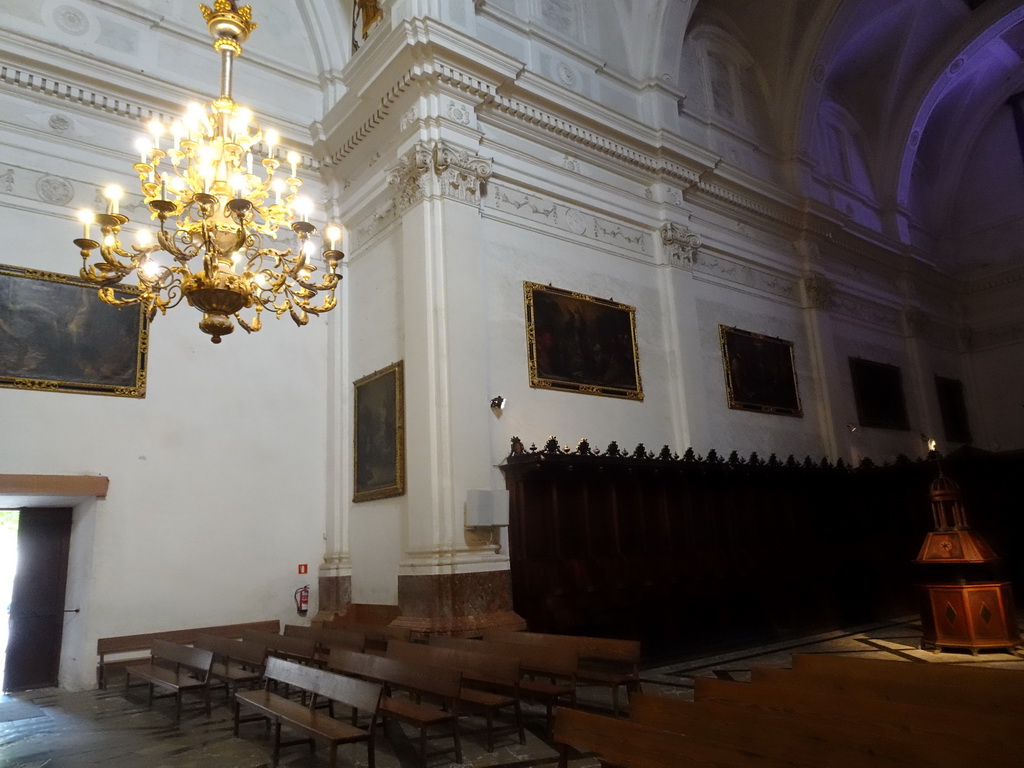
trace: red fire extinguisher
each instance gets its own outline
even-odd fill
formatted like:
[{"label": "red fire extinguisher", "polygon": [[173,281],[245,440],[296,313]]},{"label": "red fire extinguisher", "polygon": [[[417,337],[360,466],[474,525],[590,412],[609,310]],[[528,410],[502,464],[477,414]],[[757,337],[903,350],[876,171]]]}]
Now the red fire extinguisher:
[{"label": "red fire extinguisher", "polygon": [[308,584],[295,591],[294,598],[297,608],[297,610],[300,615],[304,615],[307,613],[309,604],[309,586]]}]

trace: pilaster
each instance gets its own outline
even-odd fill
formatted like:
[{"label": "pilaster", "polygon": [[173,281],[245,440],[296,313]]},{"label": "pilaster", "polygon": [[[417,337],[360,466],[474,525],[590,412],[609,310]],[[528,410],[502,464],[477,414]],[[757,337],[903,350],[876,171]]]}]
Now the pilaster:
[{"label": "pilaster", "polygon": [[471,633],[490,627],[523,626],[512,610],[508,558],[485,540],[467,534],[463,513],[468,490],[490,488],[494,482],[490,448],[490,388],[484,318],[480,201],[491,171],[491,161],[450,140],[417,141],[387,173],[401,221],[401,235],[407,442],[409,446],[407,470],[408,490],[402,558],[397,579],[399,616],[393,623],[426,633]]}]

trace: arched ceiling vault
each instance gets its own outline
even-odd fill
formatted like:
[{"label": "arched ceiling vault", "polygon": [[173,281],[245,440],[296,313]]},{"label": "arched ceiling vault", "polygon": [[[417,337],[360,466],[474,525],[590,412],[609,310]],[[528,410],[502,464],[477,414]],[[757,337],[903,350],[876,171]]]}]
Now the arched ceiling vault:
[{"label": "arched ceiling vault", "polygon": [[[767,85],[766,102],[783,157],[806,157],[822,176],[830,166],[829,145],[819,140],[822,116],[834,104],[854,121],[857,150],[870,174],[869,188],[858,191],[876,207],[885,232],[914,247],[943,270],[960,275],[978,267],[1009,266],[1019,259],[1011,237],[978,239],[994,229],[1024,233],[1024,164],[1006,98],[1024,89],[1024,4],[1019,0],[779,0],[770,4],[754,0],[698,0],[692,18],[719,24],[747,51]],[[971,245],[984,242],[985,255],[969,253]],[[810,189],[796,189],[796,193],[813,194]]]}]

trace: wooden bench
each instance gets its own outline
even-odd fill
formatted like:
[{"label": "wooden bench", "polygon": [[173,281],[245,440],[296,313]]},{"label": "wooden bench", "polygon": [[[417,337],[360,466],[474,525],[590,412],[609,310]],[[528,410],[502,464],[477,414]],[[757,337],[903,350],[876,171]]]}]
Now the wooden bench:
[{"label": "wooden bench", "polygon": [[487,752],[494,752],[494,736],[501,730],[495,728],[494,719],[503,709],[511,707],[514,715],[514,722],[507,730],[518,734],[520,744],[525,744],[525,734],[520,703],[520,667],[518,659],[450,648],[392,641],[388,648],[388,657],[419,664],[456,670],[462,674],[462,687],[459,694],[461,710],[483,714],[486,722]]},{"label": "wooden bench", "polygon": [[[184,645],[193,644],[200,635],[212,635],[236,639],[241,638],[243,629],[252,629],[277,634],[280,630],[280,622],[276,620],[161,631],[131,635],[101,638],[97,639],[97,683],[99,688],[106,688],[108,680],[108,671],[146,661],[154,639],[159,638]],[[129,658],[108,659],[115,654],[119,656],[126,654],[135,654]],[[143,656],[139,653],[144,651],[147,655]]]},{"label": "wooden bench", "polygon": [[611,690],[613,713],[617,716],[620,710],[619,688],[625,688],[627,694],[642,691],[640,677],[641,645],[639,641],[618,639],[505,630],[491,630],[484,633],[483,639],[503,642],[542,645],[564,645],[575,650],[579,659],[576,677],[577,684],[607,686]]},{"label": "wooden bench", "polygon": [[[777,710],[742,707],[706,700],[692,702],[661,696],[634,694],[630,700],[630,721],[654,728],[673,731],[703,741],[741,748],[774,759],[790,759],[810,765],[826,765],[830,768],[901,768],[912,765],[916,768],[962,768],[967,765],[1010,765],[1021,754],[992,745],[970,744],[967,749],[960,739],[949,734],[923,734],[881,727],[876,723],[854,720],[828,720],[804,714],[787,713]],[[851,710],[862,709],[863,702],[847,702]]]},{"label": "wooden bench", "polygon": [[956,690],[958,699],[982,699],[988,702],[993,710],[1024,714],[1024,671],[1018,669],[986,668],[973,664],[966,665],[908,662],[823,654],[795,654],[793,658],[793,670],[800,675],[810,674],[841,681],[857,681],[868,685],[879,683],[883,692],[889,686],[933,692],[941,699],[946,691]]},{"label": "wooden bench", "polygon": [[284,630],[284,636],[312,638],[316,642],[315,655],[318,662],[325,663],[332,647],[338,647],[363,652],[366,647],[366,635],[361,632],[344,629],[327,628],[315,626],[285,625]]},{"label": "wooden bench", "polygon": [[[392,718],[419,728],[419,751],[422,765],[426,766],[428,755],[427,751],[428,729],[446,725],[450,729],[456,763],[462,763],[462,752],[459,728],[461,673],[457,670],[422,665],[336,647],[331,650],[327,664],[329,669],[383,684],[385,693],[379,710],[383,719]],[[412,698],[402,698],[394,695],[400,690]],[[434,704],[423,704],[424,697]]]},{"label": "wooden bench", "polygon": [[366,637],[364,650],[369,653],[374,653],[378,655],[385,655],[388,641],[395,640],[406,642],[411,641],[411,629],[407,627],[393,627],[386,624],[377,624],[337,619],[332,621],[324,622],[322,626],[326,629],[337,629],[361,633]]},{"label": "wooden bench", "polygon": [[[941,704],[943,707],[966,711],[1019,717],[1024,708],[1024,690],[1008,684],[1005,690],[990,690],[983,687],[950,687],[942,675],[931,681],[924,680],[916,682],[888,680],[856,675],[841,675],[785,669],[757,668],[752,671],[752,682],[822,692],[859,699],[899,702],[927,707]],[[902,666],[903,662],[885,662]]]},{"label": "wooden bench", "polygon": [[518,644],[435,635],[430,638],[431,645],[487,654],[493,657],[501,656],[519,659],[522,676],[519,683],[519,695],[521,699],[538,700],[546,707],[546,728],[550,735],[554,722],[554,708],[567,699],[569,704],[576,705],[576,672],[578,664],[578,652],[567,646],[553,646],[530,644]]},{"label": "wooden bench", "polygon": [[288,636],[253,630],[244,630],[242,636],[243,640],[260,644],[266,647],[268,656],[274,656],[304,664],[314,664],[316,657],[316,640],[311,637],[304,637]]},{"label": "wooden bench", "polygon": [[214,656],[211,651],[156,639],[152,643],[150,663],[126,667],[125,690],[127,694],[132,676],[148,683],[148,704],[152,706],[155,686],[170,690],[175,698],[175,724],[180,724],[183,692],[199,692],[203,698],[206,716],[210,717],[209,675]]},{"label": "wooden bench", "polygon": [[621,719],[560,707],[555,714],[554,741],[561,745],[559,767],[568,767],[568,747],[587,753],[594,753],[603,761],[627,768],[769,768],[812,768],[812,766],[792,760],[779,760],[750,753],[741,747],[731,747],[707,742],[674,732],[658,729]]},{"label": "wooden bench", "polygon": [[[327,742],[330,748],[330,765],[335,767],[338,745],[366,741],[369,768],[375,768],[374,736],[382,694],[382,685],[352,678],[270,656],[267,660],[265,674],[265,686],[262,690],[236,692],[234,709],[234,735],[239,736],[242,708],[255,711],[260,718],[266,718],[274,727],[273,766],[278,766],[281,747],[308,742],[313,749],[317,738]],[[366,729],[335,719],[329,711],[316,708],[320,699],[335,702],[370,713],[369,723]],[[299,689],[309,696],[309,705],[303,704],[272,692],[270,686],[272,682]],[[281,736],[282,724],[298,731],[308,738],[282,743]]]},{"label": "wooden bench", "polygon": [[230,699],[240,685],[248,684],[250,688],[255,686],[262,678],[267,652],[265,645],[251,641],[237,640],[211,635],[202,635],[195,641],[195,647],[211,651],[214,655],[213,664],[210,671],[211,688],[214,680],[224,685],[226,696]]},{"label": "wooden bench", "polygon": [[700,702],[719,703],[813,720],[836,726],[857,726],[876,729],[880,733],[915,734],[922,738],[938,735],[956,734],[965,749],[974,743],[1024,753],[1024,732],[1017,717],[995,715],[987,712],[967,711],[948,706],[934,706],[882,700],[865,700],[847,696],[837,696],[832,690],[819,690],[761,682],[755,684],[701,677],[695,679],[695,701]]}]

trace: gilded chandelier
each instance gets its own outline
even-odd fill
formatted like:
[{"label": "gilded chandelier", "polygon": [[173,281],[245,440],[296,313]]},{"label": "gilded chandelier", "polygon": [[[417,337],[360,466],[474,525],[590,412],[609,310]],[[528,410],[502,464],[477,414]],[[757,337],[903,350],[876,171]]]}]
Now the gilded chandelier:
[{"label": "gilded chandelier", "polygon": [[[343,233],[336,225],[326,228],[322,256],[327,269],[319,279],[313,275],[319,268],[309,261],[317,249],[312,238],[317,228],[308,221],[312,201],[297,195],[302,182],[296,175],[301,156],[291,151],[285,155],[291,174],[284,178],[276,147],[279,139],[272,130],[261,131],[250,110],[232,101],[232,65],[254,27],[249,6],[237,8],[232,0],[216,0],[213,9],[200,5],[221,61],[221,95],[206,105],[191,104],[183,119],[168,127],[155,120],[149,124],[151,139],[140,139],[137,170],[144,200],[160,225],[155,237],[141,229],[129,251],[120,241],[121,230],[130,220],[118,210],[123,191],[115,185],[103,190],[109,204],[106,213],[80,212],[84,236],[74,241],[83,258],[82,277],[100,286],[99,298],[112,305],[144,303],[151,317],[179,304],[182,298],[205,314],[198,325],[217,343],[234,329],[232,315],[246,332],[260,331],[262,310],[272,310],[279,319],[286,311],[299,326],[307,324],[309,314],[319,315],[336,307],[337,267],[344,254],[335,248]],[[118,298],[111,287],[134,272],[140,292],[128,299]],[[297,235],[298,244],[294,251],[267,246],[286,225]],[[263,142],[262,173],[254,173],[252,147]],[[100,241],[90,239],[90,226],[99,225]],[[170,255],[169,265],[158,259],[163,253]],[[248,320],[239,313],[250,310]],[[99,258],[89,264],[96,250]]]}]

